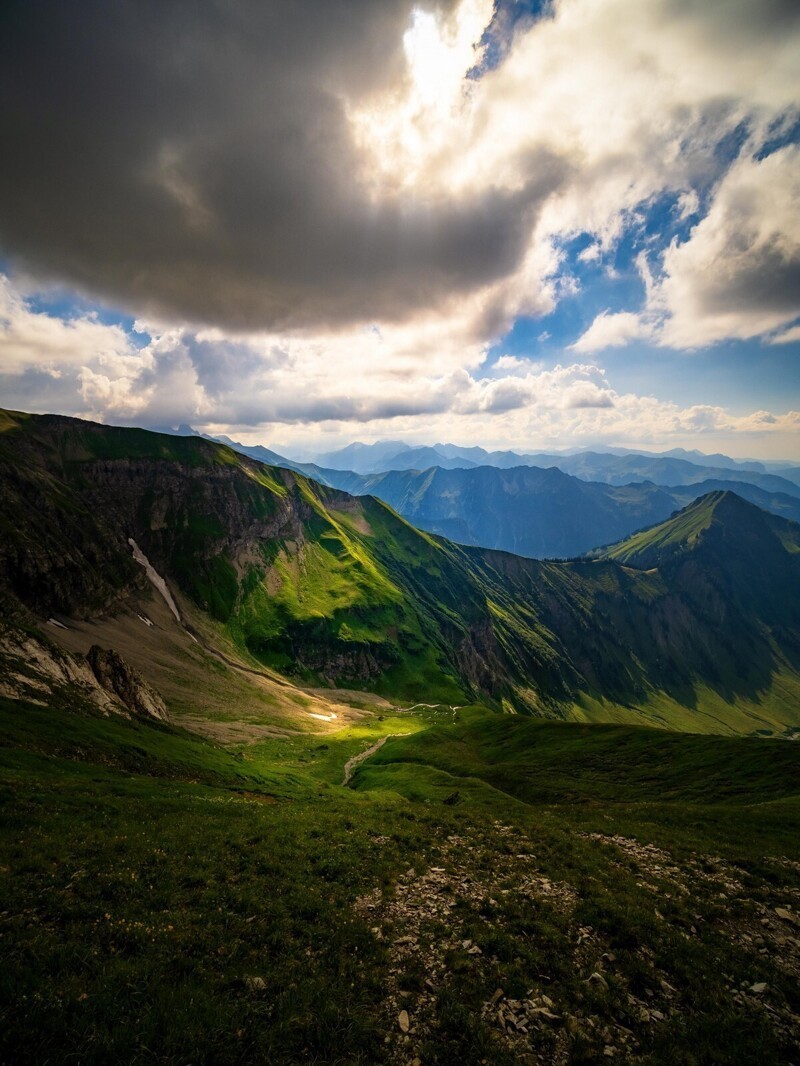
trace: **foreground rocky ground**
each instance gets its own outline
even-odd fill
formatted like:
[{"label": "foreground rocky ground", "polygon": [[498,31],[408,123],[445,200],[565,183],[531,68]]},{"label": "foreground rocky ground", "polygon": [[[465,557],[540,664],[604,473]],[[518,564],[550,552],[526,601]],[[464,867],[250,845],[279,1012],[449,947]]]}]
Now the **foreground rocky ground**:
[{"label": "foreground rocky ground", "polygon": [[320,721],[320,733],[266,736],[225,747],[159,721],[0,700],[0,893],[0,1063],[162,1066],[299,1066],[500,1066],[627,1062],[659,1066],[745,1066],[800,1063],[800,818],[796,745],[781,742],[683,736],[642,729],[509,721],[503,716],[427,707],[397,715],[363,712],[344,728]]},{"label": "foreground rocky ground", "polygon": [[[535,837],[497,821],[487,835],[440,835],[430,852],[431,866],[407,869],[391,886],[376,889],[357,900],[355,910],[386,949],[385,995],[382,1003],[387,1061],[415,1066],[440,1060],[444,1038],[439,1015],[464,981],[481,996],[479,1011],[486,1042],[478,1062],[490,1065],[499,1055],[527,1066],[588,1061],[649,1062],[656,1039],[698,1005],[672,974],[668,959],[643,942],[632,952],[612,950],[609,936],[580,920],[577,887],[544,875],[535,853]],[[800,1062],[800,1018],[775,984],[762,978],[772,968],[789,982],[800,981],[800,889],[780,886],[781,867],[798,865],[780,857],[772,861],[777,880],[754,885],[750,875],[719,858],[696,856],[681,863],[663,849],[622,836],[590,833],[583,840],[608,854],[612,866],[649,897],[655,922],[667,923],[662,911],[674,901],[689,905],[677,935],[697,944],[721,939],[737,950],[740,965],[751,970],[752,980],[720,975],[736,1017],[767,1025],[781,1045]],[[523,935],[545,960],[558,952],[557,966],[542,961],[541,970],[521,982],[505,932],[523,917]],[[530,943],[518,955],[529,955]]]}]

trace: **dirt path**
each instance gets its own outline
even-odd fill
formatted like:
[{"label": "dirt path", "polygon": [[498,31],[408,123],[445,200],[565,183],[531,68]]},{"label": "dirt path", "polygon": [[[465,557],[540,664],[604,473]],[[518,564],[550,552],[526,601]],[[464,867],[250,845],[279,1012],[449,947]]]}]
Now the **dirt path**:
[{"label": "dirt path", "polygon": [[408,712],[421,708],[426,709],[436,709],[444,707],[453,712],[462,709],[462,705],[450,705],[438,703],[437,704],[425,703],[418,703],[409,707],[403,708],[396,708],[399,710],[404,710]]},{"label": "dirt path", "polygon": [[400,736],[405,734],[391,734],[381,738],[362,752],[351,757],[345,764],[342,786],[347,787],[357,767],[378,751],[389,738],[393,737]]}]

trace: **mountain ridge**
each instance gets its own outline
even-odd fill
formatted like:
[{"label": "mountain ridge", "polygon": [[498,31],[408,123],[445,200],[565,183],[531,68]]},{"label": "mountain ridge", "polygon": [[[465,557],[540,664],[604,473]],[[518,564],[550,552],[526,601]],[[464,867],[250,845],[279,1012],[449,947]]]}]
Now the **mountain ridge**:
[{"label": "mountain ridge", "polygon": [[[147,592],[147,581],[127,542],[133,538],[213,647],[222,642],[255,668],[305,684],[359,689],[414,702],[470,702],[547,716],[647,722],[697,730],[772,731],[800,724],[796,616],[785,603],[799,592],[793,525],[769,516],[770,528],[782,531],[779,592],[769,585],[748,604],[740,601],[747,579],[730,585],[723,559],[711,558],[708,572],[641,572],[607,559],[544,563],[500,551],[464,547],[420,531],[374,497],[357,497],[313,483],[299,473],[258,464],[227,447],[197,438],[178,438],[61,418],[5,415],[0,420],[0,479],[14,522],[5,523],[0,558],[0,585],[4,602],[34,625],[55,613],[69,626],[71,615],[99,629]],[[736,562],[737,573],[753,568],[752,547],[746,541]],[[149,659],[132,662],[147,677]],[[50,637],[66,640],[56,627]]]}]

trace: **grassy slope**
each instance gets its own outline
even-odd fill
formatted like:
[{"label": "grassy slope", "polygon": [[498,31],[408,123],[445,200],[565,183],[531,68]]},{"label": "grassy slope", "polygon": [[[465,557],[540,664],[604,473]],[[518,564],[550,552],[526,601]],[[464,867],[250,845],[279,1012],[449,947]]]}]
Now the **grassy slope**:
[{"label": "grassy slope", "polygon": [[623,564],[643,569],[656,566],[676,550],[690,550],[702,532],[710,527],[714,516],[714,505],[722,494],[716,492],[691,503],[677,518],[673,517],[653,527],[635,534],[602,552],[602,557],[613,559]]},{"label": "grassy slope", "polygon": [[[558,1011],[598,1020],[567,1037],[572,1062],[590,1062],[603,1051],[602,1026],[631,1028],[650,1064],[788,1062],[792,1052],[757,1003],[733,1001],[729,982],[768,980],[772,1006],[799,1009],[796,987],[769,958],[730,940],[731,923],[749,922],[756,905],[785,903],[800,878],[766,856],[798,858],[800,747],[773,741],[710,740],[638,729],[541,723],[464,711],[447,727],[441,712],[366,721],[333,736],[272,740],[229,752],[173,730],[28,707],[2,705],[0,868],[5,906],[0,931],[0,1060],[19,1062],[151,1062],[155,1047],[161,1063],[379,1063],[397,1050],[396,1010],[386,1000],[388,981],[406,988],[412,1018],[427,976],[412,955],[392,954],[405,929],[353,908],[357,898],[378,888],[389,902],[397,896],[408,868],[458,870],[465,857],[479,893],[456,891],[450,926],[483,947],[480,958],[448,948],[448,976],[435,990],[435,1027],[414,1046],[426,1063],[519,1062],[479,1009],[497,987],[519,997],[542,980]],[[671,850],[680,866],[699,852],[705,868],[743,879],[745,887],[724,903],[716,885],[695,884],[690,898],[676,894],[667,874],[643,874],[633,861],[619,862],[616,848],[588,835],[621,833]],[[514,852],[534,852],[537,875],[574,886],[578,901],[569,912],[507,880],[501,892],[492,879]],[[377,738],[402,731],[414,736],[391,740],[356,772],[356,790],[339,787],[345,759]],[[626,1002],[627,989],[641,998],[654,987],[656,1005],[671,1012],[668,1023],[639,1025]],[[584,984],[603,950],[615,953],[607,993]],[[552,1056],[562,1023],[532,1033],[533,1051]],[[446,933],[433,925],[423,934],[434,954]],[[576,955],[577,930],[591,927],[590,940]],[[659,980],[678,990],[664,1005]],[[459,803],[440,802],[457,789]]]},{"label": "grassy slope", "polygon": [[[137,576],[119,527],[137,525],[144,550],[192,601],[225,625],[228,637],[263,663],[285,669],[296,667],[302,650],[310,661],[302,676],[309,680],[325,673],[325,661],[343,660],[346,681],[359,684],[359,668],[378,689],[409,699],[464,701],[464,691],[444,657],[444,646],[435,622],[387,572],[402,554],[404,566],[434,570],[440,549],[422,534],[411,534],[420,544],[401,548],[391,542],[395,527],[404,538],[411,528],[374,500],[354,505],[340,493],[330,493],[296,473],[275,471],[216,444],[196,438],[178,438],[63,419],[20,416],[6,412],[0,436],[0,459],[17,468],[25,485],[20,501],[32,490],[53,510],[53,521],[27,524],[24,504],[6,530],[10,542],[38,543],[48,559],[62,557],[80,576],[64,583],[65,613],[76,586],[86,588],[94,610],[113,598],[114,585],[133,582]],[[67,500],[82,499],[85,462],[152,460],[153,486],[144,493],[136,515],[99,522],[88,506],[69,504],[75,514],[64,516]],[[256,530],[261,520],[274,520],[276,532],[235,559],[221,511],[232,499],[242,505],[244,518]],[[232,479],[228,493],[216,498],[183,471],[206,470],[215,478],[227,469]],[[159,468],[172,477],[177,466],[186,488],[185,500],[172,490],[159,499]],[[361,514],[368,506],[387,541],[376,551],[375,536]],[[72,545],[61,544],[61,536],[76,527]],[[152,532],[150,514],[159,509],[159,528]],[[103,579],[84,562],[93,554]],[[352,676],[347,677],[347,661],[352,660]],[[75,542],[81,559],[72,559]]]},{"label": "grassy slope", "polygon": [[458,729],[436,726],[412,737],[388,744],[372,758],[371,767],[406,761],[433,766],[454,776],[477,777],[527,803],[580,803],[635,802],[649,795],[665,802],[764,802],[794,796],[800,791],[800,748],[784,741],[692,736],[629,725],[557,723],[463,711]]},{"label": "grassy slope", "polygon": [[[724,523],[732,532],[708,572],[734,558],[740,579],[722,591],[740,609],[732,624],[719,607],[719,590],[698,574],[676,584],[668,577],[606,563],[544,563],[455,545],[422,533],[371,497],[354,500],[291,472],[273,470],[212,442],[99,426],[68,419],[6,416],[0,435],[0,459],[16,463],[24,489],[6,538],[23,560],[33,544],[52,562],[66,601],[88,587],[96,611],[141,579],[121,530],[134,528],[145,552],[208,620],[209,635],[231,643],[238,654],[311,684],[334,683],[412,702],[466,703],[474,699],[549,716],[634,721],[640,715],[649,723],[701,731],[781,730],[800,726],[798,663],[781,649],[796,647],[795,575],[783,565],[795,543],[794,526],[748,508],[743,525],[755,514],[776,548],[764,573],[753,570],[760,532],[739,551],[736,520]],[[714,530],[726,493],[698,500],[677,519],[625,543],[626,561],[679,555]],[[102,499],[117,491],[119,512],[104,519],[86,484],[87,462],[102,460]],[[782,595],[788,604],[778,632],[767,633],[751,603],[760,594],[766,611]],[[140,500],[125,499],[127,457],[146,461]],[[46,597],[54,582],[46,569],[36,594]],[[24,507],[29,491],[39,506]]]},{"label": "grassy slope", "polygon": [[714,490],[692,502],[677,515],[664,522],[635,534],[618,544],[594,553],[597,557],[609,559],[640,569],[657,567],[674,560],[676,556],[702,547],[704,537],[709,531],[738,523],[752,528],[757,525],[761,527],[760,532],[770,531],[788,551],[797,552],[800,548],[800,527],[795,523],[771,516],[730,491]]}]

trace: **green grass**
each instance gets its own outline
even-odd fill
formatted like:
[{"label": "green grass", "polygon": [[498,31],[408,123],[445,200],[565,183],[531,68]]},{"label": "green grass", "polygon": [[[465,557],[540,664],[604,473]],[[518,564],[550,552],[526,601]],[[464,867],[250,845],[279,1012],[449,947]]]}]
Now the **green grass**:
[{"label": "green grass", "polygon": [[644,531],[634,534],[620,543],[602,551],[602,557],[613,559],[621,563],[644,569],[658,566],[661,561],[670,557],[674,552],[690,550],[700,537],[713,523],[716,504],[727,494],[717,490],[689,504],[680,514]]},{"label": "green grass", "polygon": [[[544,987],[561,1012],[597,1020],[597,1033],[582,1022],[568,1042],[572,1062],[593,1061],[602,1053],[601,1027],[624,1025],[636,1033],[643,1061],[654,1064],[785,1062],[793,1053],[762,1009],[731,1000],[731,984],[768,980],[772,1005],[798,1011],[798,990],[774,962],[731,940],[727,928],[757,922],[756,906],[774,907],[800,890],[800,874],[771,857],[800,860],[800,747],[784,742],[687,736],[640,728],[537,722],[471,708],[368,717],[333,734],[269,740],[227,751],[173,728],[28,706],[2,704],[0,865],[4,908],[0,918],[0,1061],[107,1063],[373,1063],[384,1062],[397,1046],[396,1008],[387,1007],[387,987],[406,988],[412,1015],[430,973],[413,954],[392,961],[388,946],[405,930],[355,908],[358,898],[379,889],[387,906],[430,865],[452,872],[455,896],[448,926],[424,923],[421,933],[433,956],[444,950],[448,976],[435,979],[434,1025],[414,1047],[425,1063],[517,1062],[480,1009],[496,988],[522,998],[531,986]],[[656,844],[695,879],[689,897],[677,892],[668,872],[644,871],[615,847],[590,836],[599,833]],[[514,871],[531,869],[572,889],[576,902],[569,908],[522,890]],[[641,1026],[631,1014],[628,993],[662,1007],[661,979],[674,988],[669,1025]],[[693,871],[715,870],[727,861],[744,887],[725,900]],[[355,772],[352,789],[339,787],[345,760],[387,735],[385,745]],[[607,992],[584,984],[602,953],[611,951]],[[482,948],[478,959],[445,944],[450,927]],[[550,1056],[558,1027],[533,1034],[533,1049]],[[591,927],[587,948],[576,948],[577,929]],[[477,890],[457,888],[465,875]]]},{"label": "green grass", "polygon": [[458,728],[436,727],[407,740],[388,745],[373,759],[373,765],[399,761],[416,761],[440,768],[454,775],[480,777],[527,802],[629,802],[647,796],[683,802],[764,802],[795,795],[800,787],[800,748],[784,741],[692,736],[639,727],[546,722],[477,713],[463,716]]}]

